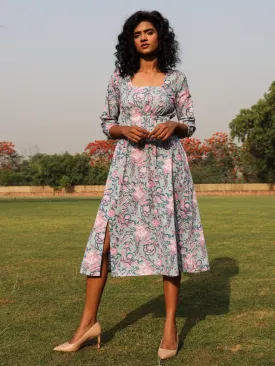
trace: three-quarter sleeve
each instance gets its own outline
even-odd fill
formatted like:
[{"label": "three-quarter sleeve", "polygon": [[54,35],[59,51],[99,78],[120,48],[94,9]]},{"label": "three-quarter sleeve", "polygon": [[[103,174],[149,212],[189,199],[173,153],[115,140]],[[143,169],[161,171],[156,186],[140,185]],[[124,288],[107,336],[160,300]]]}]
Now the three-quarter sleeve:
[{"label": "three-quarter sleeve", "polygon": [[176,114],[179,122],[182,122],[187,125],[188,128],[187,137],[191,137],[194,133],[196,129],[195,123],[195,119],[193,109],[193,103],[192,99],[185,74],[180,73],[177,81],[177,87],[175,103]]},{"label": "three-quarter sleeve", "polygon": [[119,109],[120,92],[119,89],[119,80],[120,78],[119,71],[116,69],[113,73],[109,81],[105,101],[105,105],[104,110],[100,117],[101,121],[101,125],[103,132],[109,139],[113,139],[109,131],[112,126],[118,125]]}]

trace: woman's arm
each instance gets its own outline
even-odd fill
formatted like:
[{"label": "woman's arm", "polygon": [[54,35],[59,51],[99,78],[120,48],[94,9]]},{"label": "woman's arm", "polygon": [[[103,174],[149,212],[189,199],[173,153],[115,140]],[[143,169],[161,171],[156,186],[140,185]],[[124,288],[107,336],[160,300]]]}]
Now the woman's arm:
[{"label": "woman's arm", "polygon": [[112,75],[109,82],[106,95],[104,111],[100,117],[101,121],[101,126],[104,134],[110,139],[116,139],[120,137],[122,130],[122,126],[119,126],[118,121],[119,114],[120,94],[119,86],[120,76],[118,70],[115,70]]},{"label": "woman's arm", "polygon": [[125,137],[124,133],[125,129],[126,126],[112,125],[109,129],[109,134],[111,135],[113,139],[118,139],[123,138]]},{"label": "woman's arm", "polygon": [[188,136],[188,126],[184,123],[178,122],[174,122],[177,124],[175,129],[175,133],[179,138],[183,138]]},{"label": "woman's arm", "polygon": [[188,137],[192,136],[196,130],[195,119],[193,111],[193,103],[188,85],[186,76],[181,72],[178,80],[178,84],[175,103],[176,113],[178,120],[179,121],[175,129],[175,133],[179,138]]}]

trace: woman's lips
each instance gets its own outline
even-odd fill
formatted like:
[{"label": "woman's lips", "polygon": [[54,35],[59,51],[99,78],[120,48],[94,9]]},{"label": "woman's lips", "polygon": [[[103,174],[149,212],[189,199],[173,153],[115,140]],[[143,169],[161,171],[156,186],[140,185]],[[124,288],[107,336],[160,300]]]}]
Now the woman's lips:
[{"label": "woman's lips", "polygon": [[149,47],[149,44],[143,44],[142,43],[141,48],[145,48]]}]

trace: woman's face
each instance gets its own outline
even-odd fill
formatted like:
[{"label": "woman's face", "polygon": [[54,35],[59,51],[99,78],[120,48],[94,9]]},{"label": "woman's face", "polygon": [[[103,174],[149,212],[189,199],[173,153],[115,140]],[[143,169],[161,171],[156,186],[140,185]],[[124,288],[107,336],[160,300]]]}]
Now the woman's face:
[{"label": "woman's face", "polygon": [[157,50],[159,44],[158,39],[158,34],[156,29],[153,25],[153,24],[147,21],[140,22],[134,30],[133,36],[134,38],[134,43],[138,53],[143,54],[149,54]]}]

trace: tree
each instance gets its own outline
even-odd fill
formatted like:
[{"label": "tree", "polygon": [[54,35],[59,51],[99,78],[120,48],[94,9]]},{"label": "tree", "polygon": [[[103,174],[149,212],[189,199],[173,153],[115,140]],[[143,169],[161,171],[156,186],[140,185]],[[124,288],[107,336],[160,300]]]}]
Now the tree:
[{"label": "tree", "polygon": [[185,138],[180,140],[185,151],[188,159],[188,161],[191,165],[195,163],[200,163],[206,155],[209,150],[206,147],[199,139],[195,138],[189,138]]},{"label": "tree", "polygon": [[85,153],[72,155],[67,152],[63,154],[58,154],[48,155],[39,153],[31,157],[24,171],[25,180],[30,182],[31,185],[48,185],[55,188],[67,188],[74,185],[83,184],[85,177],[89,175],[90,169],[89,162],[89,158]]},{"label": "tree", "polygon": [[223,183],[236,182],[240,180],[242,175],[241,158],[241,152],[240,147],[238,147],[226,133],[216,132],[210,138],[206,139],[202,142],[199,139],[189,138],[182,139],[181,142],[185,150],[192,174],[195,183]]},{"label": "tree", "polygon": [[209,165],[214,165],[215,171],[218,167],[221,174],[220,183],[227,183],[236,182],[242,173],[241,158],[240,156],[241,152],[240,148],[234,143],[227,133],[217,132],[209,138],[204,140],[205,150],[207,151],[205,161],[204,159],[204,164]]},{"label": "tree", "polygon": [[230,122],[229,126],[231,130],[230,134],[233,139],[236,138],[244,144],[246,153],[250,154],[254,158],[253,163],[256,170],[259,181],[264,182],[271,183],[275,181],[275,80],[269,88],[269,92],[264,94],[264,97],[249,109],[242,109],[238,115]]},{"label": "tree", "polygon": [[15,151],[14,147],[15,147],[13,143],[4,141],[0,143],[0,169],[8,169],[13,170],[17,168],[21,161],[21,156]]},{"label": "tree", "polygon": [[109,167],[111,161],[114,153],[117,142],[117,140],[96,140],[96,141],[89,143],[86,147],[84,151],[89,156],[91,160],[90,161],[91,166],[100,166]]}]

